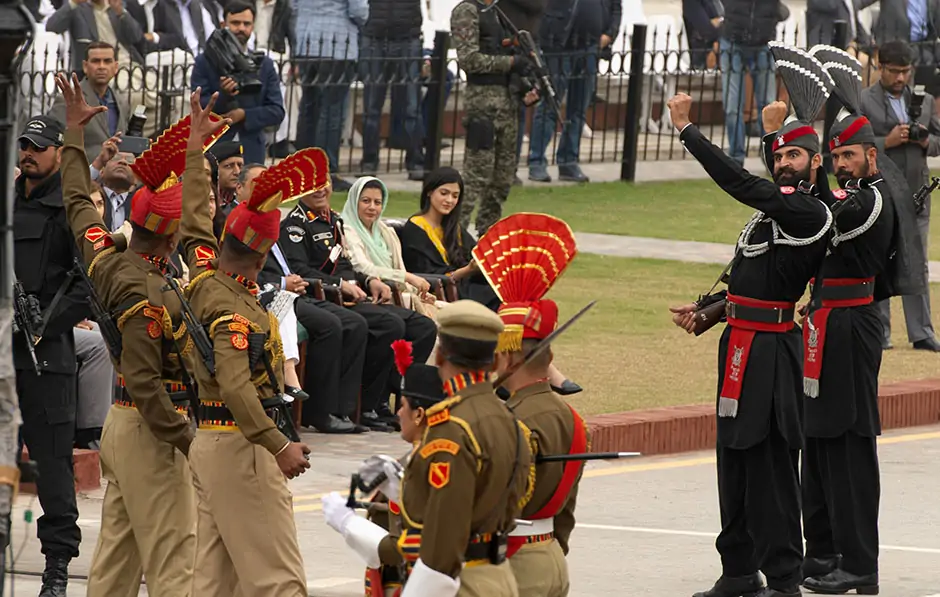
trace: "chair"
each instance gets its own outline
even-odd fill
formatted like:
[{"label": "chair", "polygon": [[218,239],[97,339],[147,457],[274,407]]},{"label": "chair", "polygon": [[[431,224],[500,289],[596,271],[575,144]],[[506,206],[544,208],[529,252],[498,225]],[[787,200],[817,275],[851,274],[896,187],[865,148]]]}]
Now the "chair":
[{"label": "chair", "polygon": [[[431,285],[431,290],[437,299],[448,302],[456,302],[459,298],[456,284],[453,279],[446,275],[410,272],[425,279]],[[393,229],[401,241],[401,236],[406,220],[389,218],[382,220]]]}]

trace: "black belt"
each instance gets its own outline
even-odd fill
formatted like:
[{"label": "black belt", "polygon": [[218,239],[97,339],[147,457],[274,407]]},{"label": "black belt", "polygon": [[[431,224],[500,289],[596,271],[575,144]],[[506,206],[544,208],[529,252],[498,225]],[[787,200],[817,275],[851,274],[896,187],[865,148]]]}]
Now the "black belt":
[{"label": "black belt", "polygon": [[485,86],[497,86],[506,87],[509,82],[509,76],[505,74],[495,74],[491,73],[483,74],[478,73],[476,74],[467,74],[467,83],[469,84]]},{"label": "black belt", "polygon": [[867,280],[857,284],[845,285],[826,285],[825,282],[821,292],[821,299],[826,301],[835,300],[843,300],[862,299],[873,295],[874,289],[874,280]]},{"label": "black belt", "polygon": [[758,323],[777,324],[793,321],[794,317],[795,307],[784,308],[770,308],[746,306],[728,301],[726,303],[726,315],[731,318]]},{"label": "black belt", "polygon": [[486,560],[495,565],[499,565],[506,560],[507,544],[507,536],[503,534],[486,534],[476,539],[471,541],[465,553],[465,561],[469,562],[479,560]]},{"label": "black belt", "polygon": [[[237,426],[235,419],[227,407],[201,402],[196,410],[199,422],[210,422],[215,425]],[[261,400],[262,407],[266,412],[276,406],[280,405],[281,401],[279,398],[270,398]]]}]

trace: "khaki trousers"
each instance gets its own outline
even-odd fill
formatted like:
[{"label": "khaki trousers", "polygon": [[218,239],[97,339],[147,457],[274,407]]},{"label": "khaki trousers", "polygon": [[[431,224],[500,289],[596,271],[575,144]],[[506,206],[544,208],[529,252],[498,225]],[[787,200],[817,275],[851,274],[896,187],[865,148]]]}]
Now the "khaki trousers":
[{"label": "khaki trousers", "polygon": [[466,566],[460,574],[460,588],[456,597],[519,597],[519,591],[509,563],[505,562],[497,566],[487,564]]},{"label": "khaki trousers", "polygon": [[292,495],[273,455],[262,447],[252,444],[238,431],[199,430],[189,453],[198,500],[197,554],[192,596],[204,597],[308,597],[303,561],[300,553],[292,506]]},{"label": "khaki trousers", "polygon": [[568,595],[570,586],[567,565],[563,551],[557,541],[551,540],[546,542],[523,545],[520,550],[511,557],[509,561],[517,583],[520,597],[564,597]]},{"label": "khaki trousers", "polygon": [[155,597],[186,597],[190,596],[195,554],[195,496],[188,464],[182,453],[154,436],[136,409],[114,405],[107,414],[102,433],[100,455],[103,475],[108,481],[102,512],[101,528],[90,571],[87,592],[88,597],[136,597],[139,593],[142,573],[146,580],[148,595]]}]

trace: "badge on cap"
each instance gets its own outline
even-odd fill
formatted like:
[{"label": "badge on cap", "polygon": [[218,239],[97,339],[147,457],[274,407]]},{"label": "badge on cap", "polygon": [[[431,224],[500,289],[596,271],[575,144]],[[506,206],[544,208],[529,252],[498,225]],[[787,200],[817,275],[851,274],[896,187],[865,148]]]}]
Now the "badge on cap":
[{"label": "badge on cap", "polygon": [[796,190],[793,186],[783,186],[779,189],[782,194],[787,195],[793,194]]}]

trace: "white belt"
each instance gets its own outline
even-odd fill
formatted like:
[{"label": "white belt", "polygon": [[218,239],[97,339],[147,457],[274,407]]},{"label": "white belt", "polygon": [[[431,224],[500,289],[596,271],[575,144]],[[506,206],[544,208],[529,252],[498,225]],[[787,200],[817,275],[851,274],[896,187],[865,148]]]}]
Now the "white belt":
[{"label": "white belt", "polygon": [[529,521],[532,524],[518,525],[510,532],[510,536],[527,536],[542,535],[554,532],[554,518],[547,518],[545,519],[541,519]]}]

